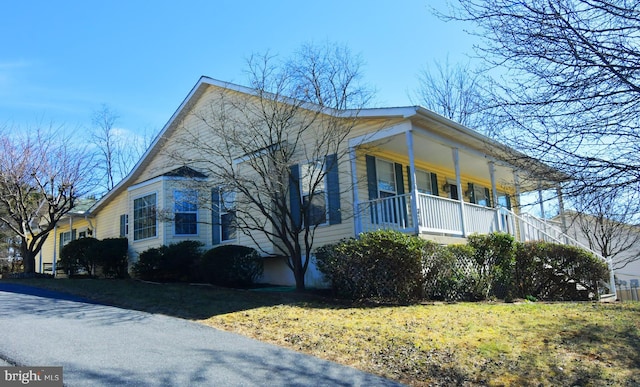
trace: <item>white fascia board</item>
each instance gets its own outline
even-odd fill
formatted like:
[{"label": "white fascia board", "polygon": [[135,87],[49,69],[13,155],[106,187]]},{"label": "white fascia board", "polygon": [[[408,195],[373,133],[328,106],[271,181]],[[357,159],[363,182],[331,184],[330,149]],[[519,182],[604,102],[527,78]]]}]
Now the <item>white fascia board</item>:
[{"label": "white fascia board", "polygon": [[396,135],[405,133],[412,130],[412,126],[411,122],[407,120],[398,124],[379,130],[364,134],[353,138],[349,140],[349,147],[354,147],[376,141],[391,137]]}]

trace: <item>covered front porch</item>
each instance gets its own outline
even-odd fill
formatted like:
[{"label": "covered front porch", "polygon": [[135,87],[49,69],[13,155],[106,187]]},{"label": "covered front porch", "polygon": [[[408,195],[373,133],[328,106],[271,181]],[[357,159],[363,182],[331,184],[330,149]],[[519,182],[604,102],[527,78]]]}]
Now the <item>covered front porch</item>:
[{"label": "covered front porch", "polygon": [[384,229],[392,229],[427,237],[465,238],[474,233],[507,232],[520,241],[533,240],[554,240],[561,237],[562,231],[543,220],[520,212],[519,206],[521,193],[559,186],[560,176],[549,168],[467,128],[420,107],[417,114],[377,131],[350,140],[355,222],[355,233]]}]

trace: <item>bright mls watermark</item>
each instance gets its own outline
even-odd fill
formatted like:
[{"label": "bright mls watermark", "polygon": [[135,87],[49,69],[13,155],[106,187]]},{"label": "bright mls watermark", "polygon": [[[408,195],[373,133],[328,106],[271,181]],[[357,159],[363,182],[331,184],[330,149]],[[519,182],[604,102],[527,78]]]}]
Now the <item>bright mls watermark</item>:
[{"label": "bright mls watermark", "polygon": [[63,387],[63,371],[62,367],[0,367],[0,387],[19,386],[57,387]]}]

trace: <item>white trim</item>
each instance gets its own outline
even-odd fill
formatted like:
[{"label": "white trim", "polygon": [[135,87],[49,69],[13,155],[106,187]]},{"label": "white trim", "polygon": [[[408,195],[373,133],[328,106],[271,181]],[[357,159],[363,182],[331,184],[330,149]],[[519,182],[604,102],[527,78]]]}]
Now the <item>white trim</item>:
[{"label": "white trim", "polygon": [[153,178],[131,186],[127,188],[128,193],[129,192],[149,186],[163,181],[165,180],[166,176],[160,176]]},{"label": "white trim", "polygon": [[408,131],[412,130],[412,126],[411,122],[407,120],[400,123],[371,133],[367,133],[360,136],[355,137],[349,140],[349,147],[356,147],[368,143],[380,140],[397,135],[405,133]]}]

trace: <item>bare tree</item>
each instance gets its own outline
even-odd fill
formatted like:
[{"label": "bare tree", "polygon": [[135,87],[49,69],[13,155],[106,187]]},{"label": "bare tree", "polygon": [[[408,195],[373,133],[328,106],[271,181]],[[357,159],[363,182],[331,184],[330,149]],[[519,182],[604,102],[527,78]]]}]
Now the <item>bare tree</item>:
[{"label": "bare tree", "polygon": [[142,155],[144,151],[151,141],[146,136],[142,137],[123,129],[119,129],[115,126],[120,116],[107,105],[103,104],[100,109],[96,110],[92,116],[92,122],[91,141],[96,147],[97,151],[97,155],[96,159],[98,168],[103,174],[101,181],[101,185],[106,191],[110,190],[123,178],[130,172],[135,163]]},{"label": "bare tree", "polygon": [[253,239],[258,246],[268,241],[285,260],[294,275],[297,289],[305,289],[305,277],[314,244],[314,236],[319,225],[340,223],[345,214],[335,203],[336,196],[349,189],[338,177],[339,167],[350,160],[346,141],[353,129],[358,111],[369,100],[371,93],[361,83],[361,62],[344,47],[327,45],[323,46],[304,45],[290,61],[277,62],[276,58],[268,55],[251,57],[248,62],[249,87],[246,91],[250,96],[239,97],[233,91],[223,90],[211,103],[208,109],[194,113],[203,125],[182,128],[189,135],[185,137],[184,148],[174,154],[175,158],[188,165],[199,166],[222,190],[220,195],[235,194],[235,225],[239,231]]},{"label": "bare tree", "polygon": [[612,269],[618,270],[623,268],[630,263],[639,260],[640,226],[638,226],[638,197],[634,191],[617,189],[586,194],[574,199],[573,203],[577,211],[569,214],[571,225],[577,232],[577,239],[586,241],[590,249],[598,252],[608,261],[612,261]]},{"label": "bare tree", "polygon": [[640,179],[640,131],[639,127],[640,99],[640,2],[634,0],[459,0],[445,18],[473,22],[477,28],[469,28],[484,41],[478,52],[490,65],[503,70],[502,77],[495,79],[501,87],[496,95],[502,102],[495,105],[510,124],[501,137],[513,145],[587,183],[579,186],[591,190],[622,187],[638,190]]},{"label": "bare tree", "polygon": [[468,127],[488,134],[492,129],[483,113],[487,111],[488,103],[482,93],[482,77],[480,72],[472,69],[469,64],[450,65],[448,57],[444,63],[435,60],[433,66],[425,66],[420,72],[418,78],[418,86],[413,93],[418,103],[456,122]]},{"label": "bare tree", "polygon": [[0,221],[20,240],[20,253],[23,259],[25,273],[35,272],[35,257],[59,220],[73,208],[78,198],[85,193],[89,179],[86,172],[91,170],[90,160],[84,152],[71,146],[71,141],[55,131],[33,130],[20,137],[5,133],[0,133],[0,214]]}]

